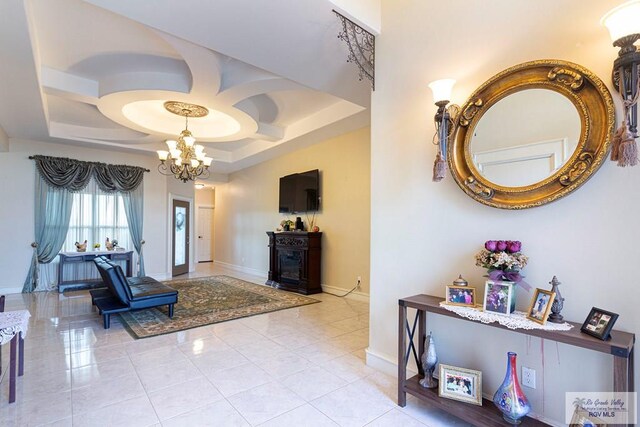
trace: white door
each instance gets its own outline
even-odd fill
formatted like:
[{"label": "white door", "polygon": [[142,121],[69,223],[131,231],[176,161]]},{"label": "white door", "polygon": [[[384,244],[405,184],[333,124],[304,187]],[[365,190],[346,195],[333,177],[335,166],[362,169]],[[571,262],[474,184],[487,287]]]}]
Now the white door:
[{"label": "white door", "polygon": [[198,209],[198,222],[197,226],[198,234],[198,262],[211,262],[213,259],[212,249],[213,233],[213,208],[200,206]]}]

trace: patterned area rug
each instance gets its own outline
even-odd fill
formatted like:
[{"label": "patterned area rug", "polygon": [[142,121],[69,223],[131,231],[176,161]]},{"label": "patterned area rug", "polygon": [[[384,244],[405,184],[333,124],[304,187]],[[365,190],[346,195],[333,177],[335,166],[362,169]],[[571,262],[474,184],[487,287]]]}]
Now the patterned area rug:
[{"label": "patterned area rug", "polygon": [[179,291],[178,302],[174,308],[174,317],[169,319],[167,306],[150,309],[121,313],[120,316],[125,326],[135,338],[145,338],[179,331],[206,325],[304,305],[316,303],[320,301],[300,295],[271,288],[267,286],[258,285],[227,276],[214,276],[202,278],[175,280],[164,283]]}]

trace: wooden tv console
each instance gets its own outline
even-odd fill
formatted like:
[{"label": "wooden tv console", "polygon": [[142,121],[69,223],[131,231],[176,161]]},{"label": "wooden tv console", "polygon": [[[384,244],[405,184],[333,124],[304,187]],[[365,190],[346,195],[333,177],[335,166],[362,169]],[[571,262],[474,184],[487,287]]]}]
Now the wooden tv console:
[{"label": "wooden tv console", "polygon": [[281,289],[308,295],[322,292],[321,283],[321,232],[289,231],[291,232],[267,232],[269,239],[269,269],[267,285]]}]

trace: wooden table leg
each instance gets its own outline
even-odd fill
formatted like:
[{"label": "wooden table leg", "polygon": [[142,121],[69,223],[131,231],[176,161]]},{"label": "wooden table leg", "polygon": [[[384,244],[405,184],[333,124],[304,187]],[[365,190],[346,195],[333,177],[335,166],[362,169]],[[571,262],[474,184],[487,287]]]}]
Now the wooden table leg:
[{"label": "wooden table leg", "polygon": [[9,403],[15,402],[16,398],[16,356],[18,336],[17,334],[11,339],[10,346],[10,357],[9,380]]},{"label": "wooden table leg", "polygon": [[418,310],[416,315],[418,316],[418,341],[419,339],[418,348],[418,356],[417,354],[418,361],[417,361],[419,369],[418,369],[423,375],[427,375],[422,368],[421,363],[421,358],[425,350],[425,345],[426,331],[425,329],[426,325],[425,320],[426,322],[426,312],[422,310]]},{"label": "wooden table leg", "polygon": [[24,372],[24,341],[23,336],[21,331],[19,334],[19,339],[18,360],[18,376],[23,376]]},{"label": "wooden table leg", "polygon": [[406,361],[405,357],[406,345],[406,335],[405,331],[407,318],[407,310],[406,306],[399,305],[398,343],[398,405],[402,407],[406,407],[406,391],[404,390],[404,386],[406,379]]}]

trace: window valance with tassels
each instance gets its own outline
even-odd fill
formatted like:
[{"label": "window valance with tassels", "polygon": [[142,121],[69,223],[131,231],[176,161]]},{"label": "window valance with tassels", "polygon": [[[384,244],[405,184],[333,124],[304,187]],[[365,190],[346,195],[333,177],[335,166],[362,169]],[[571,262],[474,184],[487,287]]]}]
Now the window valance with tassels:
[{"label": "window valance with tassels", "polygon": [[149,170],[141,167],[122,165],[114,165],[97,162],[89,162],[66,158],[36,155],[28,158],[35,160],[37,169],[44,180],[51,186],[57,188],[63,188],[71,192],[78,192],[87,186],[91,178],[95,179],[100,189],[106,192],[130,192],[135,190],[143,181],[144,172],[149,172]]}]

